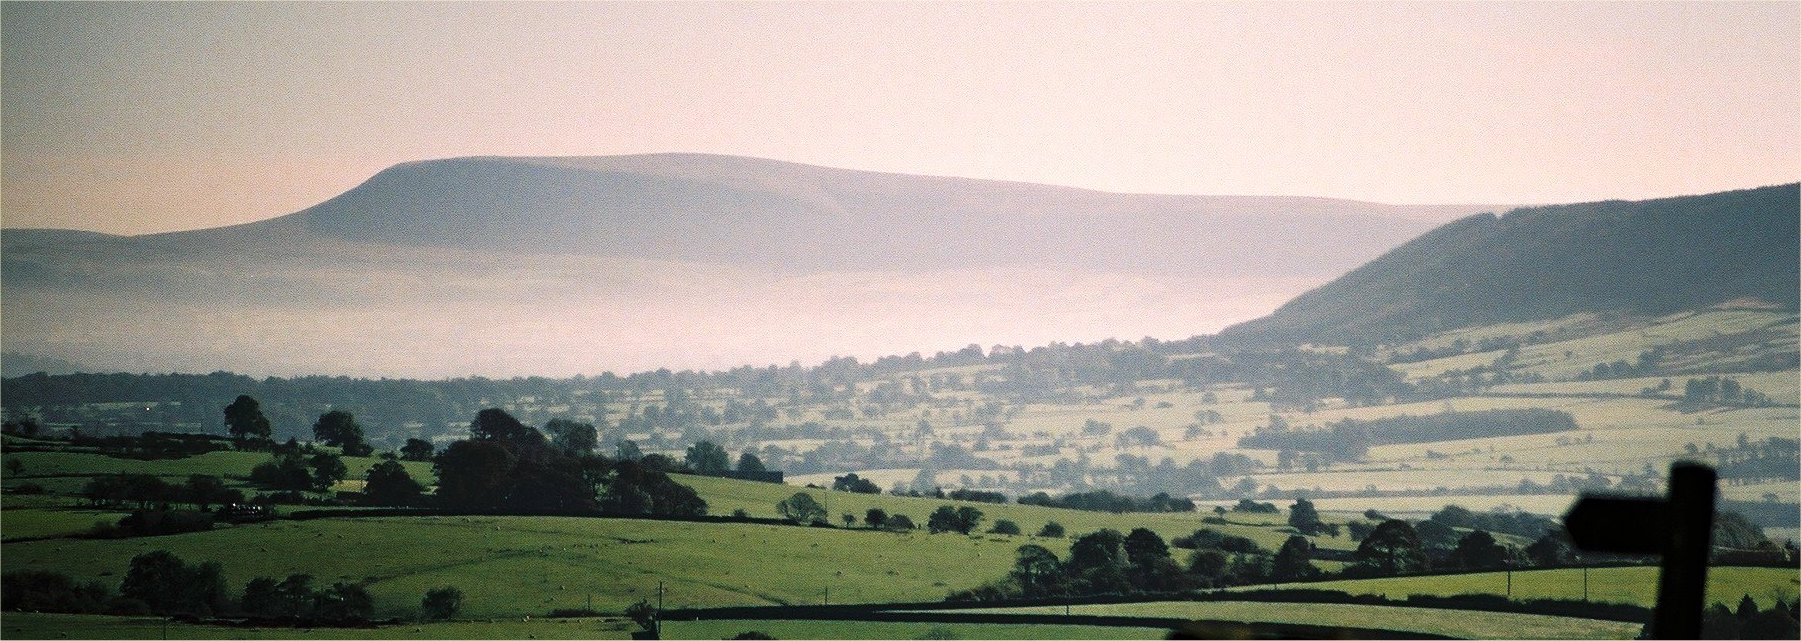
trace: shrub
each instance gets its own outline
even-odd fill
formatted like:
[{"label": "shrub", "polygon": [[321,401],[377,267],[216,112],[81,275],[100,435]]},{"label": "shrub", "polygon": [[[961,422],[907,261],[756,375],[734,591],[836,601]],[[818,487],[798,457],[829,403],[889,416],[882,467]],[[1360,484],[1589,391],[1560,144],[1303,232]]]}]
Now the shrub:
[{"label": "shrub", "polygon": [[423,617],[428,620],[440,620],[452,618],[459,612],[463,601],[463,593],[457,588],[453,586],[444,586],[427,591],[422,599],[421,610]]},{"label": "shrub", "polygon": [[40,570],[22,570],[6,573],[0,581],[0,609],[12,611],[33,611],[79,613],[93,613],[105,611],[110,596],[105,588],[96,582],[77,584],[68,575]]}]

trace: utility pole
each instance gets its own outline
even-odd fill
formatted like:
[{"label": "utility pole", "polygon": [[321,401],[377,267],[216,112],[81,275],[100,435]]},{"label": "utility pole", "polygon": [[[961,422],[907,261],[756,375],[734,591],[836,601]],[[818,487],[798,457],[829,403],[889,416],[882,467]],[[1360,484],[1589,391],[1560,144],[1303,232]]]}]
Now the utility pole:
[{"label": "utility pole", "polygon": [[1589,597],[1588,567],[1586,564],[1582,566],[1583,588],[1583,601],[1588,603]]},{"label": "utility pole", "polygon": [[828,584],[824,589],[824,604],[829,606],[830,602],[829,597],[830,589]]},{"label": "utility pole", "polygon": [[1508,598],[1511,598],[1511,581],[1512,567],[1513,565],[1511,561],[1505,562],[1506,576],[1506,594]]}]

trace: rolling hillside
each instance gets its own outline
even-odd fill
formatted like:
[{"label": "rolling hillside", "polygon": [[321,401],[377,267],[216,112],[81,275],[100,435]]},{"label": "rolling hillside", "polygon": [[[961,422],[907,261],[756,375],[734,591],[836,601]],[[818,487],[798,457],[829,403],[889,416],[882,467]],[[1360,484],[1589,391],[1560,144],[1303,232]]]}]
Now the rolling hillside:
[{"label": "rolling hillside", "polygon": [[1558,318],[1585,311],[1650,316],[1703,308],[1740,299],[1752,299],[1794,310],[1800,288],[1797,230],[1801,215],[1795,184],[1713,194],[1633,202],[1615,201],[1513,210],[1503,216],[1483,214],[1456,221],[1409,242],[1334,281],[1294,299],[1269,316],[1227,328],[1221,335],[1255,341],[1307,341],[1340,344],[1396,343],[1455,328]]}]

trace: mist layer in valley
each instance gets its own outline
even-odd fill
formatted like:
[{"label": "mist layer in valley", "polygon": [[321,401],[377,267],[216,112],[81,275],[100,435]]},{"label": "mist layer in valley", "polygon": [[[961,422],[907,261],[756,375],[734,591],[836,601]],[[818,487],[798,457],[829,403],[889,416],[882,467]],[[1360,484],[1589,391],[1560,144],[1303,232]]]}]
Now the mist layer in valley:
[{"label": "mist layer in valley", "polygon": [[1058,341],[1189,337],[1256,317],[1444,221],[1484,207],[1402,207],[1314,198],[1129,195],[1025,184],[849,171],[734,157],[659,155],[576,159],[459,159],[402,164],[335,198],[293,215],[227,228],[133,237],[55,230],[5,231],[3,328],[8,352],[67,360],[96,371],[234,371],[266,375],[325,374],[416,377],[545,375],[738,366],[957,349],[971,343],[1033,346]]}]

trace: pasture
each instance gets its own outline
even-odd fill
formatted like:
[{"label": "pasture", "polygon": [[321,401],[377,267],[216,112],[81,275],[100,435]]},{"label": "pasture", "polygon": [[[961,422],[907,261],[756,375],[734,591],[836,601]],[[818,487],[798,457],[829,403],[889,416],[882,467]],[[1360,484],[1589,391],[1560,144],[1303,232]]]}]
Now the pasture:
[{"label": "pasture", "polygon": [[511,618],[404,624],[369,628],[246,628],[170,623],[160,617],[122,617],[90,615],[23,613],[7,613],[0,629],[8,639],[144,639],[167,638],[190,639],[472,639],[627,639],[636,625],[620,619],[592,618],[553,619],[545,618]]},{"label": "pasture", "polygon": [[[1345,604],[1242,602],[1150,602],[1146,603],[1080,605],[1069,608],[1071,614],[1161,617],[1248,622],[1290,623],[1394,630],[1466,638],[1576,639],[1634,639],[1642,627],[1638,624],[1543,615]],[[973,612],[1060,614],[1065,610],[1062,606],[1037,606],[1031,607],[969,610]]]},{"label": "pasture", "polygon": [[761,631],[777,639],[928,639],[932,638],[1009,640],[1022,639],[1165,639],[1170,631],[1163,628],[1121,627],[1078,625],[1036,625],[839,621],[729,620],[705,620],[701,621],[670,621],[663,624],[663,637],[667,639],[728,639],[742,632]]},{"label": "pasture", "polygon": [[[268,522],[181,535],[117,540],[62,539],[6,544],[4,570],[47,569],[116,587],[134,555],[159,548],[190,562],[219,561],[234,595],[253,577],[311,573],[319,583],[368,581],[378,616],[411,616],[426,589],[455,584],[466,592],[465,615],[479,617],[537,616],[559,608],[586,608],[615,613],[639,599],[655,599],[658,581],[664,582],[666,607],[822,603],[829,591],[832,603],[932,600],[1004,575],[1025,537],[901,534],[781,526],[566,517],[399,517]],[[1064,540],[1038,540],[1061,555],[1068,552]]]},{"label": "pasture", "polygon": [[[1461,594],[1487,594],[1506,595],[1516,600],[1539,599],[1583,599],[1583,569],[1553,569],[1444,575],[1325,581],[1305,584],[1308,589],[1337,590],[1353,594],[1377,594],[1398,599],[1413,594],[1446,596]],[[1741,597],[1748,594],[1763,607],[1769,607],[1779,598],[1792,603],[1801,592],[1800,577],[1794,568],[1713,567],[1709,569],[1706,600],[1710,603],[1719,601],[1735,608]],[[1592,601],[1634,604],[1649,607],[1655,604],[1659,569],[1655,567],[1612,567],[1588,569],[1588,599]]]}]

